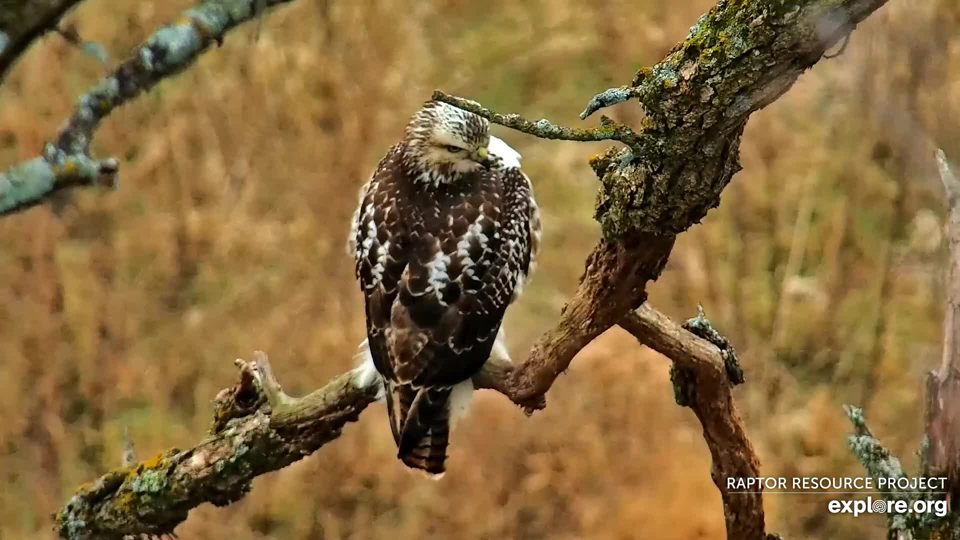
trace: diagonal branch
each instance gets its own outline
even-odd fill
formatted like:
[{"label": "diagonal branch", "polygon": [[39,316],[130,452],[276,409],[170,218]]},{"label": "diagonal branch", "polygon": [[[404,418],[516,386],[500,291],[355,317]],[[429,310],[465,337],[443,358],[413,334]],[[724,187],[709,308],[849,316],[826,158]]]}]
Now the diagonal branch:
[{"label": "diagonal branch", "polygon": [[205,502],[223,506],[240,499],[248,492],[254,477],[282,468],[308,455],[339,436],[345,423],[354,421],[366,407],[376,399],[378,389],[361,378],[356,371],[344,374],[293,404],[276,402],[271,412],[268,401],[271,387],[279,389],[265,356],[260,353],[254,362],[237,361],[241,371],[240,380],[235,386],[220,393],[215,400],[214,424],[210,436],[188,450],[174,449],[139,463],[110,472],[79,490],[56,516],[56,527],[61,537],[72,539],[121,539],[128,535],[160,535],[172,533],[175,527],[186,518],[189,510]]},{"label": "diagonal branch", "polygon": [[118,161],[112,158],[98,160],[90,157],[89,148],[95,131],[102,120],[118,107],[154,86],[163,79],[176,74],[188,67],[213,43],[221,43],[226,33],[240,24],[257,16],[261,5],[271,7],[293,0],[206,0],[199,5],[184,12],[179,21],[156,31],[110,74],[79,99],[72,115],[53,142],[48,143],[40,156],[15,165],[0,174],[0,215],[16,212],[31,207],[54,192],[78,186],[115,186]]}]

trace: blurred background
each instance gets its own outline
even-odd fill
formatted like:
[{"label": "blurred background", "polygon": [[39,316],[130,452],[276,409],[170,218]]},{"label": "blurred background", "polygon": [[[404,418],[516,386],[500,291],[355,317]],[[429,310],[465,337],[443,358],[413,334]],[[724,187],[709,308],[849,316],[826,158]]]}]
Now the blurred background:
[{"label": "blurred background", "polygon": [[[94,152],[121,159],[121,186],[116,192],[78,191],[0,222],[0,539],[53,538],[50,517],[79,485],[120,464],[126,428],[141,458],[200,441],[211,422],[210,399],[236,379],[232,360],[265,349],[288,392],[305,394],[347,368],[364,329],[362,301],[344,245],[358,188],[433,88],[473,98],[497,110],[579,126],[577,115],[595,92],[629,82],[637,68],[657,62],[712,5],[712,1],[543,0],[520,3],[300,0],[268,14],[255,40],[255,23],[238,29],[194,67],[112,114],[95,136]],[[752,117],[742,141],[742,170],[726,190],[720,207],[680,238],[663,277],[650,288],[652,304],[680,320],[693,316],[699,303],[739,350],[748,381],[735,392],[766,476],[862,476],[847,448],[842,403],[864,405],[873,431],[914,471],[921,432],[921,380],[939,362],[944,286],[943,202],[932,152],[935,144],[960,161],[960,5],[953,0],[892,1],[857,29],[844,56],[819,63],[781,99]],[[257,479],[249,496],[228,508],[200,507],[176,530],[181,538],[284,539],[724,538],[721,499],[710,478],[710,458],[693,413],[674,404],[667,362],[615,327],[582,352],[549,393],[549,407],[529,419],[499,394],[478,393],[470,416],[454,433],[449,471],[441,482],[424,481],[398,464],[383,405],[372,406],[333,443],[291,467]],[[545,240],[538,271],[506,319],[508,341],[517,360],[552,323],[571,294],[600,230],[592,218],[596,179],[586,161],[608,145],[543,141],[497,127],[493,130],[522,153],[544,216]],[[103,75],[104,66],[53,34],[29,50],[0,89],[0,168],[36,154],[68,115],[76,98]],[[118,59],[191,2],[88,0],[65,20]],[[793,538],[883,538],[883,519],[828,514],[825,496],[766,496],[768,530]],[[643,114],[635,101],[610,110],[612,117],[637,126]]]}]

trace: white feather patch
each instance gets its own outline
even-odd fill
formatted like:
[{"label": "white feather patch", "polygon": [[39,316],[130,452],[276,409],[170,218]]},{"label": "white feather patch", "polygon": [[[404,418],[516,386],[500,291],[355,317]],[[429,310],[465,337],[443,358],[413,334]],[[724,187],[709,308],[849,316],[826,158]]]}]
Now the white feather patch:
[{"label": "white feather patch", "polygon": [[503,162],[505,167],[510,168],[520,168],[520,164],[521,154],[508,145],[503,140],[491,135],[488,147],[489,153],[499,157]]},{"label": "white feather patch", "polygon": [[506,344],[505,331],[502,325],[498,331],[489,359],[512,362]]},{"label": "white feather patch", "polygon": [[450,262],[450,257],[445,254],[438,249],[433,259],[425,265],[428,270],[428,291],[435,292],[440,300],[441,305],[445,306],[448,304],[443,301],[440,291],[445,287],[449,281],[449,276],[447,272],[447,266]]},{"label": "white feather patch", "polygon": [[347,242],[347,250],[348,254],[356,259],[359,255],[357,243],[357,237],[359,230],[362,204],[372,181],[372,179],[360,187],[358,197],[358,204],[351,221],[351,230]]},{"label": "white feather patch", "polygon": [[450,413],[449,420],[450,430],[452,431],[458,422],[468,413],[474,390],[472,379],[467,380],[454,386],[451,391],[449,402]]},{"label": "white feather patch", "polygon": [[360,345],[354,359],[357,363],[357,367],[351,371],[353,381],[359,388],[367,388],[373,385],[377,385],[378,389],[377,394],[377,401],[384,399],[385,395],[381,377],[374,364],[370,350],[368,340],[365,339]]}]

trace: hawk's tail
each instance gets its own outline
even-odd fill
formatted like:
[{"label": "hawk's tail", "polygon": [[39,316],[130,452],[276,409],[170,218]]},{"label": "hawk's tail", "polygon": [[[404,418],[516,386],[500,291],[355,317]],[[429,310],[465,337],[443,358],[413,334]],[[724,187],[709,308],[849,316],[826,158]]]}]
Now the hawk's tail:
[{"label": "hawk's tail", "polygon": [[398,458],[409,467],[421,470],[431,475],[442,475],[445,470],[445,462],[450,430],[450,404],[451,388],[416,388],[410,385],[398,385],[390,384],[387,398],[388,412],[394,437],[398,447]]}]

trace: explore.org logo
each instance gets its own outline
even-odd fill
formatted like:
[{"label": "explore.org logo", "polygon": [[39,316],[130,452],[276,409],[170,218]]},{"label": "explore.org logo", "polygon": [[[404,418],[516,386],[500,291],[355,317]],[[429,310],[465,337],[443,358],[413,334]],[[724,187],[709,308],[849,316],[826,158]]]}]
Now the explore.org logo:
[{"label": "explore.org logo", "polygon": [[909,477],[900,476],[891,478],[853,477],[796,477],[792,478],[778,477],[727,477],[726,484],[728,493],[776,495],[875,495],[888,497],[887,499],[867,496],[865,500],[846,497],[837,498],[831,497],[827,505],[828,512],[835,514],[851,514],[855,517],[864,514],[933,514],[939,517],[946,516],[950,509],[947,498],[945,477]]},{"label": "explore.org logo", "polygon": [[828,511],[832,513],[851,513],[854,517],[865,513],[886,514],[890,513],[897,514],[912,514],[932,513],[939,517],[947,516],[948,508],[947,500],[925,500],[919,499],[914,501],[874,499],[869,496],[864,500],[831,500],[828,504]]}]

